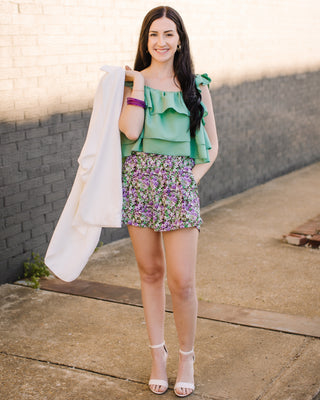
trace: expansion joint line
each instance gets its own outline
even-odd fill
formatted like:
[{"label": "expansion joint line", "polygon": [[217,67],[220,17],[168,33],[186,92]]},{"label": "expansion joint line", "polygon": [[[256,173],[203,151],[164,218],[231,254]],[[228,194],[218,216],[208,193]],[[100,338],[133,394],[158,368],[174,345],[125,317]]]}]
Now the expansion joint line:
[{"label": "expansion joint line", "polygon": [[46,360],[36,358],[7,352],[5,351],[0,351],[0,354],[11,357],[19,358],[20,359],[33,361],[48,365],[60,367],[75,371],[81,372],[85,372],[100,376],[109,377],[111,378],[120,380],[137,384],[141,384],[145,385],[145,382],[140,381],[128,378],[121,377],[114,375],[96,371],[94,370],[79,367],[73,366],[67,364]]}]

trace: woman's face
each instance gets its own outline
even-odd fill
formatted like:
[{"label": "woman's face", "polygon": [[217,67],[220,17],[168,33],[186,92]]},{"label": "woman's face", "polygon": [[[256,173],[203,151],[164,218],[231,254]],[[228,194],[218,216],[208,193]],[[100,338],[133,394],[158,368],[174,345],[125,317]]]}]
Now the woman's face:
[{"label": "woman's face", "polygon": [[173,61],[174,55],[177,50],[177,47],[180,42],[179,36],[177,32],[176,25],[172,20],[166,17],[163,17],[158,19],[154,20],[150,27],[148,37],[148,50],[150,54],[153,59],[159,62],[164,62]]}]

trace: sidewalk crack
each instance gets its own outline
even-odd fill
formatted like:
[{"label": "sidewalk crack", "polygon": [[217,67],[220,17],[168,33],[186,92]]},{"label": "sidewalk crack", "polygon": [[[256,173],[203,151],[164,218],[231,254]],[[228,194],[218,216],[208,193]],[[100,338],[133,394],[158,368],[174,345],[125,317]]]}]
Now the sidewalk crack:
[{"label": "sidewalk crack", "polygon": [[[298,348],[296,352],[280,370],[276,376],[270,380],[270,381],[262,392],[256,399],[257,400],[262,400],[264,396],[268,393],[276,382],[280,380],[287,370],[291,368],[293,364],[297,361],[305,350],[306,348],[315,338],[307,337],[305,337],[302,343]],[[316,400],[320,400],[320,398],[318,399],[314,399]]]}]

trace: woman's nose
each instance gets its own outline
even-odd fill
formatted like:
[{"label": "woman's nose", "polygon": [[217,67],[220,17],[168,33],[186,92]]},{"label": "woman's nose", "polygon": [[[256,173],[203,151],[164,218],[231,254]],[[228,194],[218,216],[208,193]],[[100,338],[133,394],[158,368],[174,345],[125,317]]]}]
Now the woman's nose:
[{"label": "woman's nose", "polygon": [[163,36],[161,35],[159,35],[158,38],[158,45],[160,45],[160,46],[165,44],[165,41]]}]

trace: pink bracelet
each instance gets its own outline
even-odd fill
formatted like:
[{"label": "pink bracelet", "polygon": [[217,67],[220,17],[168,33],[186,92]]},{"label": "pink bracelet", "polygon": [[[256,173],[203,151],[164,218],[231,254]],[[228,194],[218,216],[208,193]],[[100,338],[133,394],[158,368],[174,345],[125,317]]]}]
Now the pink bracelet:
[{"label": "pink bracelet", "polygon": [[145,109],[146,107],[146,103],[142,100],[137,99],[132,97],[128,97],[127,100],[127,105],[133,105],[141,107]]}]

